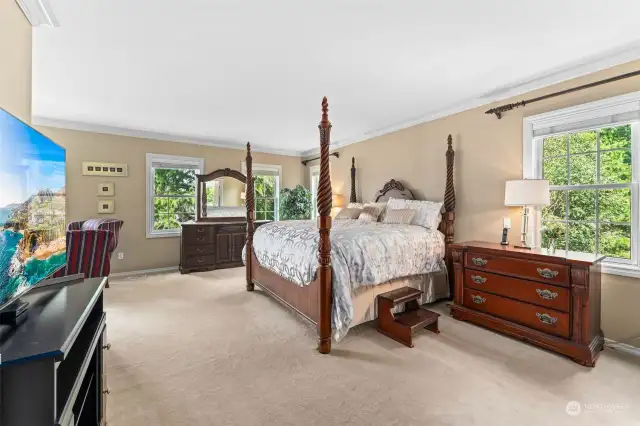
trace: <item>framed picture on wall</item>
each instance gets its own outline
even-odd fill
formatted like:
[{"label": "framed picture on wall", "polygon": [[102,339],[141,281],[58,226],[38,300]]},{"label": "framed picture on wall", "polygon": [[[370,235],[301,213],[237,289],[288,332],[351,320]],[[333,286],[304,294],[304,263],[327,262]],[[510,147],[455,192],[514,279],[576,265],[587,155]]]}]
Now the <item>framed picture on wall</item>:
[{"label": "framed picture on wall", "polygon": [[115,194],[115,184],[112,182],[103,182],[98,184],[98,196],[114,196]]},{"label": "framed picture on wall", "polygon": [[97,213],[100,214],[113,214],[115,211],[115,203],[114,199],[101,199],[97,201]]}]

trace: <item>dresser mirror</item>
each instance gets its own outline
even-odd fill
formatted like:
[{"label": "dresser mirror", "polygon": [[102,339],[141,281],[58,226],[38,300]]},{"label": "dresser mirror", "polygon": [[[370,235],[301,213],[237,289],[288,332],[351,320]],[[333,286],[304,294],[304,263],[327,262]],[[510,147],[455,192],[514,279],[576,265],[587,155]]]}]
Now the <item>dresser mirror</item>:
[{"label": "dresser mirror", "polygon": [[198,180],[197,203],[198,207],[197,220],[202,221],[246,220],[245,195],[245,191],[246,177],[241,172],[227,168],[228,169],[220,169],[208,174],[196,176]]}]

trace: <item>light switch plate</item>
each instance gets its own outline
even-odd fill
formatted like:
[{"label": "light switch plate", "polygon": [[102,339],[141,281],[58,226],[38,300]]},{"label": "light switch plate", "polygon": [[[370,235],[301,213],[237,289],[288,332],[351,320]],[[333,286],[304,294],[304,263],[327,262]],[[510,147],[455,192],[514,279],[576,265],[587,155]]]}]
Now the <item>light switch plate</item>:
[{"label": "light switch plate", "polygon": [[127,164],[121,163],[90,162],[82,162],[82,171],[83,175],[88,176],[98,176],[121,177],[128,177],[128,168]]}]

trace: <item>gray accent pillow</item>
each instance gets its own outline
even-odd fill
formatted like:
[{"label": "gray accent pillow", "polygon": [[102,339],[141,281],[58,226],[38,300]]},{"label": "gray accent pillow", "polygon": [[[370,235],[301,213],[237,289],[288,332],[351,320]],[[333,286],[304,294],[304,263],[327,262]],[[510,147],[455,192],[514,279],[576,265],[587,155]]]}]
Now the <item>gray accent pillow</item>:
[{"label": "gray accent pillow", "polygon": [[387,209],[385,217],[383,223],[388,224],[411,224],[414,218],[416,211],[412,209]]},{"label": "gray accent pillow", "polygon": [[337,214],[335,218],[336,220],[347,219],[358,219],[362,211],[362,209],[356,208],[344,208]]}]

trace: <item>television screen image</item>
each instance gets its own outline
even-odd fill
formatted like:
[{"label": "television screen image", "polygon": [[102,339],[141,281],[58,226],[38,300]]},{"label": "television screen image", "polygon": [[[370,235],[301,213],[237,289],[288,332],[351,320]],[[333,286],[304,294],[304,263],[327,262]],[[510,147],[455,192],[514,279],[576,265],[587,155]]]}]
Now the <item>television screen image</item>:
[{"label": "television screen image", "polygon": [[50,276],[66,263],[65,219],[66,194],[65,189],[65,150],[37,131],[15,117],[0,108],[0,308],[4,307],[40,281]]}]

